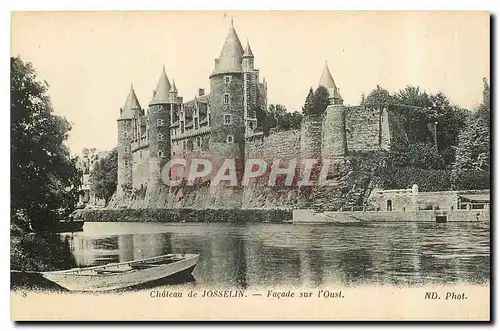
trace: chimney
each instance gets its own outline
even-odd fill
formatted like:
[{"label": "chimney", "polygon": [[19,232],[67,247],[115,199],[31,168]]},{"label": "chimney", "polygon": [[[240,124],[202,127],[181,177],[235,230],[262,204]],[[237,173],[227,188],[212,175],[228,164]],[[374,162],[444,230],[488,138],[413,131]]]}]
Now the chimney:
[{"label": "chimney", "polygon": [[199,91],[198,96],[204,96],[205,94],[205,90],[203,88],[199,88]]}]

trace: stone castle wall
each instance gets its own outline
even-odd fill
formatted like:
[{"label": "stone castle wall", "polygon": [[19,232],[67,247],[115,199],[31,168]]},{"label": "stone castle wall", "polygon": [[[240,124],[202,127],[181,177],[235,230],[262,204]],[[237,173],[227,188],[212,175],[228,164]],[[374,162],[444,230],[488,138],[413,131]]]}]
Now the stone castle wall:
[{"label": "stone castle wall", "polygon": [[381,133],[380,110],[367,108],[360,106],[353,107],[346,107],[346,129],[347,147],[348,151],[368,151],[380,149],[381,143],[381,138],[380,131]]},{"label": "stone castle wall", "polygon": [[143,187],[147,185],[149,178],[149,148],[142,148],[132,152],[132,189],[139,189],[142,183]]},{"label": "stone castle wall", "polygon": [[323,122],[324,118],[323,115],[305,115],[302,120],[300,134],[300,148],[301,154],[303,158],[318,159],[321,157],[322,138]]},{"label": "stone castle wall", "polygon": [[246,158],[259,158],[271,162],[276,159],[281,159],[286,160],[300,157],[300,132],[296,130],[292,130],[288,131],[283,131],[270,134],[268,137],[264,137],[263,140],[257,140],[246,143]]}]

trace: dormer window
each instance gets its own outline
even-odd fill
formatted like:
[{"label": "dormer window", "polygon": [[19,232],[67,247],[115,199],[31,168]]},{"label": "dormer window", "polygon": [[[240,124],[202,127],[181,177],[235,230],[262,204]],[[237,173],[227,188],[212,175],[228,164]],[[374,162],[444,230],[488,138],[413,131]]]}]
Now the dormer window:
[{"label": "dormer window", "polygon": [[224,104],[229,104],[230,102],[230,97],[229,93],[225,93],[227,94],[224,94]]},{"label": "dormer window", "polygon": [[224,124],[227,125],[231,124],[231,114],[224,114]]},{"label": "dormer window", "polygon": [[229,143],[233,143],[234,141],[234,136],[232,135],[228,135],[226,139],[226,142]]},{"label": "dormer window", "polygon": [[163,126],[165,125],[164,120],[165,119],[159,118],[157,120],[157,125],[158,127]]},{"label": "dormer window", "polygon": [[161,133],[158,133],[157,138],[158,141],[163,141],[164,137],[165,136]]}]

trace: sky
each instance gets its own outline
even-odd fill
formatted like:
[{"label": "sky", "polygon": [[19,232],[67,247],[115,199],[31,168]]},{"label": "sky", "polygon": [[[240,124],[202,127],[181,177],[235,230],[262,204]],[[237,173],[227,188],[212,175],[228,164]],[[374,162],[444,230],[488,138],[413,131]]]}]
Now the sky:
[{"label": "sky", "polygon": [[470,109],[482,102],[483,77],[490,77],[490,18],[487,12],[18,12],[12,14],[11,55],[32,63],[38,74],[39,80],[47,80],[55,113],[66,117],[73,125],[68,145],[73,153],[78,153],[84,148],[111,149],[117,145],[117,120],[132,83],[142,107],[146,110],[164,64],[169,80],[174,79],[180,95],[185,101],[193,99],[200,87],[209,91],[209,76],[227,35],[231,17],[243,46],[249,40],[261,78],[265,77],[268,84],[268,103],[284,104],[289,111],[300,111],[310,87],[316,88],[326,61],[344,100],[344,104],[359,104],[362,94],[367,94],[379,84],[393,93],[408,85],[416,85],[430,93],[443,92],[457,105]]}]

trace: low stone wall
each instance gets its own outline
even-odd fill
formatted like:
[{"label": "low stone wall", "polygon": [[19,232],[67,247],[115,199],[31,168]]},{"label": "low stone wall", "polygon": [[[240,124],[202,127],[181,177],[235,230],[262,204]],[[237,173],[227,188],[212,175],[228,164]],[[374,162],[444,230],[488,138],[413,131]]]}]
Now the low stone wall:
[{"label": "low stone wall", "polygon": [[75,214],[75,219],[80,219],[86,222],[192,222],[197,223],[204,222],[208,223],[217,222],[232,222],[236,223],[249,222],[267,222],[278,223],[284,221],[288,221],[292,219],[292,211],[288,209],[272,209],[268,210],[258,209],[209,209],[203,210],[189,209],[104,209],[102,210],[78,210]]},{"label": "low stone wall", "polygon": [[486,222],[490,221],[490,210],[476,210],[472,211],[462,210],[457,211],[448,211],[436,213],[433,211],[411,211],[403,212],[369,211],[337,212],[313,213],[309,211],[295,211],[294,215],[298,221],[307,223],[308,222],[332,223],[339,222],[354,222],[358,221],[363,222],[399,222],[436,223],[436,216],[447,215],[447,222]]}]

